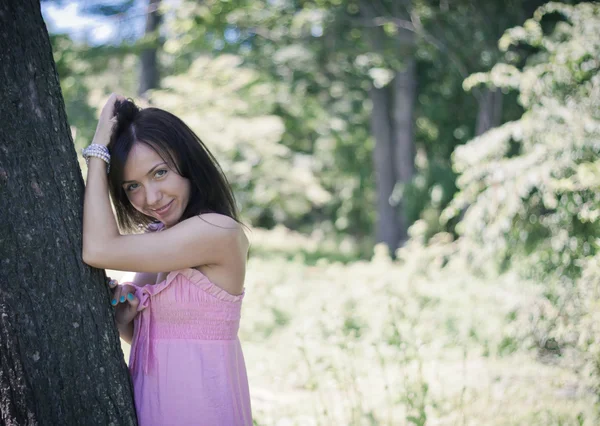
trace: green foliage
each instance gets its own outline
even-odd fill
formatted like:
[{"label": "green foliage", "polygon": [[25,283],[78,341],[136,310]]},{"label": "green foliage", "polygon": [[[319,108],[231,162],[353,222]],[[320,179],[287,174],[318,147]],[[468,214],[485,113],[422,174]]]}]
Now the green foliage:
[{"label": "green foliage", "polygon": [[88,105],[88,88],[85,83],[85,76],[92,68],[91,64],[83,58],[81,54],[83,49],[76,45],[67,35],[51,35],[50,39],[53,47],[54,57],[69,121],[76,147],[84,148],[94,135],[95,128],[89,124],[95,122],[95,110]]},{"label": "green foliage", "polygon": [[[521,26],[508,30],[498,43],[506,53],[507,61],[496,65],[489,73],[474,74],[465,81],[465,87],[470,88],[480,84],[488,84],[519,92],[519,100],[525,111],[522,117],[474,139],[454,152],[454,162],[460,191],[442,215],[446,220],[463,216],[458,228],[462,237],[458,245],[460,253],[476,268],[482,270],[494,264],[502,270],[512,269],[541,283],[538,302],[513,316],[528,318],[526,327],[505,336],[499,351],[504,354],[514,351],[516,339],[531,339],[531,343],[544,357],[573,356],[577,361],[573,368],[582,372],[583,380],[600,395],[600,330],[595,326],[600,308],[597,304],[600,278],[598,243],[600,235],[599,209],[600,195],[600,62],[600,46],[597,35],[600,31],[600,6],[596,3],[583,3],[576,6],[549,3],[536,11],[534,17]],[[523,45],[537,52],[524,61],[516,53]]]},{"label": "green foliage", "polygon": [[[173,67],[192,61],[196,51],[231,52],[244,58],[244,65],[258,70],[262,76],[282,85],[281,96],[276,97],[271,113],[282,118],[286,129],[280,142],[290,149],[313,157],[315,174],[323,188],[336,196],[320,207],[315,206],[311,214],[288,226],[305,230],[301,225],[317,222],[329,232],[345,232],[362,238],[371,234],[375,210],[364,206],[375,206],[374,173],[371,157],[373,146],[369,119],[370,107],[368,91],[371,86],[381,87],[389,83],[395,71],[403,69],[402,55],[398,54],[398,26],[393,10],[393,2],[385,1],[383,10],[373,6],[376,15],[386,11],[380,19],[390,19],[382,28],[382,51],[375,51],[369,40],[374,29],[360,23],[363,18],[359,2],[351,0],[337,1],[271,2],[264,0],[223,2],[212,0],[203,2],[187,1],[173,11],[176,17],[169,25],[171,32],[164,49],[172,58]],[[442,18],[446,34],[452,31],[483,31],[479,22],[470,23],[469,16],[478,10],[466,6],[457,11],[440,12],[438,6],[425,3],[413,4],[415,13],[422,17],[425,29],[417,28],[417,46],[415,55],[419,64],[419,101],[415,111],[416,121],[415,142],[427,159],[412,183],[400,193],[410,223],[423,216],[429,225],[427,236],[444,229],[437,218],[456,190],[449,157],[455,146],[467,140],[472,134],[477,106],[472,95],[463,92],[461,71],[480,69],[478,48],[481,44],[494,51],[498,34],[482,34],[475,52],[465,51],[463,42],[451,40],[450,51],[461,52],[462,65],[456,66],[456,54],[448,56],[447,49],[439,49],[424,35],[438,28]],[[515,3],[502,12],[514,19]],[[464,30],[465,22],[472,26]]]},{"label": "green foliage", "polygon": [[[597,251],[599,186],[600,120],[599,112],[600,68],[600,45],[594,35],[600,30],[599,8],[597,4],[582,4],[575,7],[551,3],[537,10],[534,17],[521,26],[507,31],[500,41],[500,47],[506,50],[513,45],[526,44],[540,49],[521,69],[508,63],[499,63],[488,73],[473,75],[464,82],[467,89],[481,83],[519,91],[519,101],[526,111],[520,119],[507,123],[458,148],[454,155],[455,170],[461,174],[458,183],[460,191],[444,214],[445,220],[465,212],[459,229],[462,235],[481,244],[482,248],[469,254],[477,264],[483,259],[496,258],[500,266],[505,268],[514,263],[530,276],[542,279],[548,274],[566,279],[580,277],[583,260]],[[542,20],[548,13],[560,13],[564,18],[549,35],[542,32]]]},{"label": "green foliage", "polygon": [[50,38],[53,50],[54,59],[59,77],[69,123],[71,127],[76,148],[80,150],[91,142],[96,129],[97,115],[102,105],[102,100],[112,92],[133,93],[135,89],[135,67],[137,63],[137,55],[140,49],[137,44],[116,46],[90,46],[85,43],[76,43],[68,35],[60,34],[51,34]]},{"label": "green foliage", "polygon": [[311,159],[311,168],[321,187],[334,196],[325,203],[313,204],[311,210],[300,211],[286,226],[310,232],[316,223],[329,235],[344,231],[360,238],[370,237],[374,215],[372,209],[364,207],[374,205],[374,183],[371,157],[372,143],[368,126],[369,111],[364,106],[367,98],[363,80],[356,74],[354,62],[356,51],[349,52],[343,48],[349,44],[343,41],[341,23],[336,18],[340,12],[341,5],[288,2],[250,1],[237,0],[225,3],[213,0],[200,3],[189,0],[175,11],[176,17],[170,25],[172,36],[165,44],[166,53],[191,61],[198,50],[220,53],[231,52],[242,58],[244,66],[255,70],[276,88],[277,94],[272,100],[269,113],[281,118],[285,127],[279,142],[293,153]]},{"label": "green foliage", "polygon": [[594,380],[592,384],[600,401],[600,273],[600,256],[596,255],[586,263],[582,278],[576,289],[574,296],[567,299],[566,313],[567,320],[562,322],[560,341],[567,340],[566,336],[574,338],[573,334],[569,334],[569,328],[577,328],[577,341],[571,341],[572,345],[578,348],[583,355],[586,362],[583,367],[583,373]]},{"label": "green foliage", "polygon": [[[249,219],[255,224],[270,227],[281,222],[294,229],[310,232],[316,227],[330,235],[345,233],[367,242],[372,240],[372,229],[375,218],[375,184],[372,155],[374,141],[371,137],[369,87],[388,84],[394,72],[403,68],[402,55],[398,54],[398,27],[392,1],[381,2],[386,8],[375,10],[386,22],[383,28],[384,43],[381,51],[375,51],[369,42],[372,28],[362,25],[361,8],[356,0],[299,2],[258,0],[202,1],[185,0],[174,8],[163,2],[164,21],[161,32],[165,40],[160,56],[162,76],[194,75],[191,79],[203,78],[190,69],[198,58],[231,54],[240,59],[244,69],[253,70],[262,84],[271,88],[264,100],[246,98],[254,92],[244,89],[228,98],[251,105],[254,113],[277,118],[283,126],[277,145],[283,146],[286,158],[302,162],[317,186],[329,196],[302,195],[283,206],[281,197],[295,198],[297,185],[278,182],[285,187],[280,197],[273,193],[275,180],[267,177],[268,187],[263,191],[258,183],[259,199],[249,205]],[[492,13],[502,18],[498,28],[503,29],[521,14],[523,6],[516,0],[505,7],[486,2],[478,9],[467,3],[445,11],[438,3],[416,2],[411,6],[420,23],[415,28],[417,45],[414,54],[418,64],[418,101],[415,111],[415,144],[422,158],[413,182],[397,190],[410,223],[421,218],[426,225],[426,238],[441,230],[453,231],[454,222],[441,223],[438,217],[456,191],[455,174],[451,169],[449,157],[454,148],[472,136],[477,108],[474,96],[462,90],[463,73],[480,69],[497,56],[496,39],[502,33],[483,26],[479,15]],[[95,128],[94,113],[105,94],[114,91],[134,93],[138,62],[130,55],[140,51],[152,39],[141,39],[134,43],[116,47],[98,47],[57,44],[55,54],[64,56],[61,75],[70,121],[76,131],[76,143],[83,146],[91,137]],[[267,167],[257,167],[251,174],[245,173],[238,187],[244,209],[249,196],[243,194]],[[473,34],[476,41],[466,49],[464,38]],[[277,198],[274,208],[267,208],[267,203]],[[178,90],[188,98],[190,90]],[[203,129],[196,127],[202,137]]]}]

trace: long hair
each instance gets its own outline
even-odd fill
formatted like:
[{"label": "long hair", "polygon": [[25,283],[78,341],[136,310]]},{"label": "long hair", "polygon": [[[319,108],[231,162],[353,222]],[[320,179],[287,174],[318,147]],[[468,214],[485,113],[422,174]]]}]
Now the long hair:
[{"label": "long hair", "polygon": [[144,214],[135,209],[130,202],[122,185],[125,163],[135,143],[142,143],[151,148],[166,162],[169,167],[183,177],[189,180],[191,185],[190,198],[180,221],[204,213],[219,213],[230,217],[239,222],[238,213],[234,196],[229,183],[217,161],[197,135],[181,120],[174,115],[158,108],[139,109],[132,100],[116,101],[115,108],[116,121],[108,147],[111,157],[111,166],[108,179],[110,195],[114,206],[119,227],[123,232],[134,233],[143,230],[156,221],[153,217]]}]

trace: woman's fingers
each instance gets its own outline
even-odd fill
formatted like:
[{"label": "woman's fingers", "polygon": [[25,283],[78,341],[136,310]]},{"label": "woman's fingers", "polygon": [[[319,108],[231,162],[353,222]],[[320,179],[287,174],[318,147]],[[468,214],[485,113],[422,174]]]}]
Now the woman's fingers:
[{"label": "woman's fingers", "polygon": [[115,320],[121,324],[126,324],[132,321],[137,316],[137,308],[139,304],[139,300],[135,295],[136,287],[128,284],[118,285],[118,282],[107,277],[107,283],[110,288],[114,290],[113,297],[111,300],[111,305],[116,308],[115,313]]},{"label": "woman's fingers", "polygon": [[122,285],[120,290],[119,297],[117,300],[118,305],[116,311],[115,316],[117,323],[126,324],[132,321],[137,314],[137,308],[139,304],[139,298],[135,296],[136,287],[129,285]]},{"label": "woman's fingers", "polygon": [[129,295],[135,292],[135,287],[134,287],[130,285],[122,285],[118,300],[118,303],[123,304],[127,302],[128,295]]},{"label": "woman's fingers", "polygon": [[124,303],[129,302],[129,304],[133,304],[137,305],[139,302],[135,296],[135,292],[136,288],[130,285],[118,285],[118,281],[109,277],[106,278],[109,287],[114,290],[113,297],[110,303],[114,306]]},{"label": "woman's fingers", "polygon": [[110,303],[114,306],[117,306],[119,304],[123,304],[128,302],[131,305],[137,306],[139,302],[135,296],[135,292],[136,288],[131,285],[118,285],[118,281],[107,278],[107,281],[110,288],[114,290],[113,297]]},{"label": "woman's fingers", "polygon": [[113,306],[117,306],[120,300],[121,296],[122,288],[124,286],[120,286],[116,285],[114,289],[113,297],[111,301],[111,305]]},{"label": "woman's fingers", "polygon": [[106,146],[110,139],[115,122],[113,119],[115,115],[116,102],[125,100],[126,97],[113,93],[108,99],[101,112],[98,122],[95,135],[94,136],[93,143],[100,144]]},{"label": "woman's fingers", "polygon": [[131,293],[130,292],[127,296],[127,300],[130,306],[137,312],[137,308],[139,304],[139,298],[136,297],[135,294]]},{"label": "woman's fingers", "polygon": [[115,289],[118,284],[118,281],[115,279],[111,279],[110,277],[106,277],[107,284],[111,289]]},{"label": "woman's fingers", "polygon": [[139,303],[139,299],[135,295],[136,288],[131,285],[122,285],[122,290],[119,297],[119,303],[128,303],[129,305],[137,307]]}]

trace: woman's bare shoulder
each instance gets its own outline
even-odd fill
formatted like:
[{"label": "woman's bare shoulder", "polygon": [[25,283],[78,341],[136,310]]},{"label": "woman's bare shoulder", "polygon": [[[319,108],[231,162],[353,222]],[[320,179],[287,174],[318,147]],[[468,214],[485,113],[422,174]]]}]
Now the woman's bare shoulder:
[{"label": "woman's bare shoulder", "polygon": [[229,216],[217,213],[204,213],[196,216],[210,225],[227,229],[241,229],[241,224]]}]

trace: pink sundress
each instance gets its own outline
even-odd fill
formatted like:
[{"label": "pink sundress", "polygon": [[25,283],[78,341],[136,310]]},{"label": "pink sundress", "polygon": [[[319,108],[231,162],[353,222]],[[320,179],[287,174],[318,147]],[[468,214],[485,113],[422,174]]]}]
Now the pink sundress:
[{"label": "pink sundress", "polygon": [[232,295],[217,286],[198,270],[188,268],[170,272],[163,282],[136,287],[136,295],[140,301],[138,309],[139,313],[135,320],[129,367],[133,383],[136,409],[140,426],[161,425],[252,426],[252,420],[247,374],[238,334],[243,295]]}]

